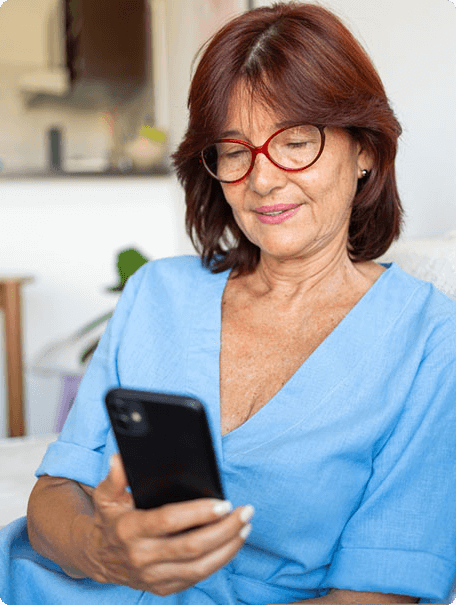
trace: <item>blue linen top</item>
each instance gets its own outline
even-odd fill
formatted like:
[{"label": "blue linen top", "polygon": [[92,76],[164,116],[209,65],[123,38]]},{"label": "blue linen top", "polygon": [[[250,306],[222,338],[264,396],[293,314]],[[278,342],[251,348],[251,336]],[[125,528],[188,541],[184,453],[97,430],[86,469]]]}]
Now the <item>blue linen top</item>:
[{"label": "blue linen top", "polygon": [[117,603],[149,605],[217,605],[287,603],[325,595],[330,587],[360,591],[408,594],[432,603],[448,599],[456,569],[456,304],[427,283],[417,280],[392,263],[357,304],[270,401],[242,425],[222,438],[220,424],[219,367],[222,297],[229,273],[211,274],[196,256],[160,259],[142,266],[129,280],[81,384],[78,395],[58,440],[50,445],[36,474],[67,477],[94,487],[108,474],[110,456],[117,450],[104,405],[104,393],[116,386],[196,395],[205,403],[226,495],[235,506],[251,503],[256,508],[251,535],[233,561],[206,580],[180,594],[162,597],[119,586],[71,579],[55,564],[35,553],[28,542],[24,517],[0,532],[0,594],[9,605],[36,601],[40,594],[46,603],[98,605]]}]

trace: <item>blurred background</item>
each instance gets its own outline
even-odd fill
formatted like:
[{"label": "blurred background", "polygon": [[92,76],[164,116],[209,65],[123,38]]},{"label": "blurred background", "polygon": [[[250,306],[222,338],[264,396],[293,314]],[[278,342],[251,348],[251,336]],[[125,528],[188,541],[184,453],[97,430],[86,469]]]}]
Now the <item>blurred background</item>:
[{"label": "blurred background", "polygon": [[[120,251],[137,249],[144,260],[194,252],[184,232],[184,196],[170,168],[169,154],[176,148],[186,128],[186,102],[194,55],[207,38],[236,13],[273,2],[254,0],[6,0],[0,8],[0,277],[31,277],[21,288],[26,434],[54,432],[70,378],[84,373],[79,355],[105,326],[102,322],[83,335],[81,329],[111,311],[118,299],[122,277],[118,264]],[[456,229],[456,47],[454,43],[456,9],[449,0],[326,0],[320,3],[338,14],[371,55],[404,130],[397,165],[399,187],[407,215],[404,238],[431,238]],[[7,435],[7,387],[5,347],[0,347],[0,437]]]}]

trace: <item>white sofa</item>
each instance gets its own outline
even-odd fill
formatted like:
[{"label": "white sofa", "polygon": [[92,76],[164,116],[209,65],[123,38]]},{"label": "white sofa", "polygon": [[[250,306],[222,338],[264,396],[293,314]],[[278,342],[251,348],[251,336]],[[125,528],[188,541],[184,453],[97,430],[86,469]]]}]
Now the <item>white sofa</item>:
[{"label": "white sofa", "polygon": [[34,474],[46,450],[48,444],[57,438],[57,434],[25,437],[18,437],[0,440],[0,528],[17,518],[26,514],[28,497],[36,480]]},{"label": "white sofa", "polygon": [[449,297],[456,299],[456,231],[453,231],[442,237],[430,239],[405,239],[395,243],[383,257],[379,260],[383,262],[393,261],[409,273],[419,278],[432,283]]}]

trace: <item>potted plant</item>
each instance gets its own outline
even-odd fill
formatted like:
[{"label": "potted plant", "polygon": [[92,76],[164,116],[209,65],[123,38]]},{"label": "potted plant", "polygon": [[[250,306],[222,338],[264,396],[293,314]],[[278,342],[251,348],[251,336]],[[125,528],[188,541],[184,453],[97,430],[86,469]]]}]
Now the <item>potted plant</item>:
[{"label": "potted plant", "polygon": [[[119,253],[117,261],[117,268],[119,276],[119,283],[115,286],[107,289],[111,292],[121,292],[130,276],[134,274],[141,266],[148,262],[148,259],[135,249],[128,249]],[[94,320],[82,328],[78,333],[82,336],[89,333],[99,326],[107,322],[113,314],[113,310]],[[90,345],[85,347],[80,356],[80,362],[84,367],[89,362],[99,342],[99,338],[96,338]]]},{"label": "potted plant", "polygon": [[[93,320],[68,338],[52,345],[38,355],[31,369],[40,374],[50,376],[58,376],[61,381],[61,393],[58,405],[58,415],[56,423],[56,432],[60,431],[76,396],[79,385],[86,368],[98,345],[104,326],[112,316],[113,310]],[[136,249],[127,249],[120,252],[117,259],[117,267],[119,278],[119,282],[116,286],[108,288],[108,291],[117,293],[122,291],[129,277],[149,260]]]}]

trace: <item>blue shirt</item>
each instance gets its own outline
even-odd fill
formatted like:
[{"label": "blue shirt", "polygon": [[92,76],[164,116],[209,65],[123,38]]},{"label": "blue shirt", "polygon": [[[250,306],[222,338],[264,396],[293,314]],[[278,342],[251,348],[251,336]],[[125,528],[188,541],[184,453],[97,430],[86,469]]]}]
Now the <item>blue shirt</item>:
[{"label": "blue shirt", "polygon": [[37,473],[70,478],[95,487],[108,473],[110,456],[117,450],[104,405],[104,395],[113,386],[193,394],[205,403],[226,495],[234,505],[254,504],[253,530],[243,548],[229,564],[206,580],[180,594],[161,597],[127,588],[68,578],[57,565],[37,555],[29,545],[22,519],[0,533],[0,546],[3,550],[0,575],[8,564],[9,581],[0,581],[0,594],[9,605],[36,601],[36,595],[47,594],[46,603],[101,605],[114,602],[148,605],[214,605],[284,603],[323,596],[330,587],[350,590],[405,594],[436,602],[448,599],[456,569],[456,304],[429,284],[409,276],[393,263],[284,386],[265,406],[238,428],[222,437],[220,425],[219,366],[222,297],[229,273],[212,274],[193,256],[149,262],[130,278],[79,389],[78,396],[57,442],[50,445]]}]

